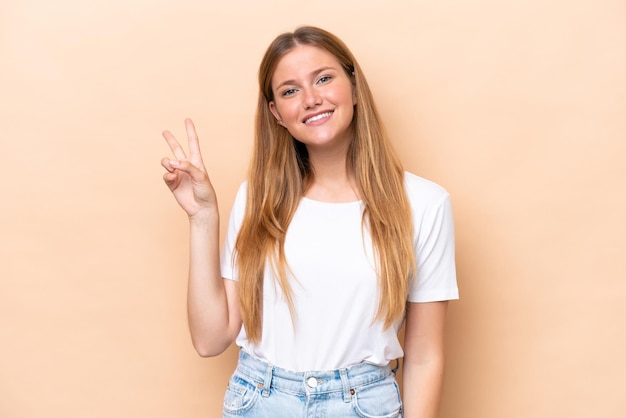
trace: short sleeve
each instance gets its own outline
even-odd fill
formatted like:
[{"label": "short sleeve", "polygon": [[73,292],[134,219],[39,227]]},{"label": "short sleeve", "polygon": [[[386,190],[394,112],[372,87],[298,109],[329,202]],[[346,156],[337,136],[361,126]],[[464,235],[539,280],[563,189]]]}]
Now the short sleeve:
[{"label": "short sleeve", "polygon": [[235,198],[235,200],[229,218],[226,234],[221,253],[220,260],[221,274],[224,279],[237,280],[236,266],[235,262],[236,260],[234,250],[236,240],[244,217],[247,192],[247,183],[245,182],[240,185]]},{"label": "short sleeve", "polygon": [[413,209],[415,234],[414,239],[414,245],[416,260],[416,276],[411,286],[407,301],[412,302],[431,302],[458,299],[459,295],[456,277],[454,227],[451,203],[449,193],[432,183],[430,189],[427,193],[412,197],[415,201],[419,202],[418,207]]}]

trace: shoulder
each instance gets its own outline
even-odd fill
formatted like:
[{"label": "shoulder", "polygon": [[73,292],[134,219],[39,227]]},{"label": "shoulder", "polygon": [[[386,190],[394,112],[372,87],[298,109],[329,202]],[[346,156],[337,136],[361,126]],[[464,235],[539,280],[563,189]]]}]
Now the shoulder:
[{"label": "shoulder", "polygon": [[247,197],[248,181],[243,181],[238,188],[235,197],[232,207],[231,212],[237,219],[241,219],[245,211]]},{"label": "shoulder", "polygon": [[442,202],[449,200],[449,193],[443,187],[432,181],[418,176],[412,173],[405,171],[404,176],[405,189],[407,193],[411,206],[415,209],[426,209],[433,206],[438,206],[442,204]]},{"label": "shoulder", "polygon": [[237,191],[237,197],[239,197],[241,195],[246,196],[247,192],[248,185],[248,181],[247,180],[243,180],[245,181],[241,182]]}]

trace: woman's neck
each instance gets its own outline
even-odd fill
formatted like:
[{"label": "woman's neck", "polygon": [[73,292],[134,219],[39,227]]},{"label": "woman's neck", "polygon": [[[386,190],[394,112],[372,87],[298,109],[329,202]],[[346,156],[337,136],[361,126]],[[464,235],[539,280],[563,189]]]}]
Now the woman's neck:
[{"label": "woman's neck", "polygon": [[346,161],[346,153],[337,153],[339,154],[322,156],[318,154],[309,155],[309,160],[313,169],[313,175],[312,180],[304,194],[308,198],[315,200],[327,202],[342,203],[355,201],[360,199],[354,174],[348,167]]}]

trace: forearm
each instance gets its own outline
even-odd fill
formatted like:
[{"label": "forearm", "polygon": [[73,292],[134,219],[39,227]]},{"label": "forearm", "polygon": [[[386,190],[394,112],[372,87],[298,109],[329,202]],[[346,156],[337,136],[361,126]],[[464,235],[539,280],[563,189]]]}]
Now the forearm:
[{"label": "forearm", "polygon": [[403,394],[404,414],[405,418],[437,418],[439,415],[439,406],[441,397],[444,371],[444,360],[442,354],[441,358],[433,359],[421,363],[408,361],[404,363],[403,370]]},{"label": "forearm", "polygon": [[194,346],[201,356],[211,356],[219,354],[225,350],[232,341],[229,331],[229,315],[228,302],[220,270],[219,251],[219,216],[216,210],[204,216],[190,219],[190,249],[188,295],[188,318],[191,335]]},{"label": "forearm", "polygon": [[405,351],[403,373],[404,410],[406,418],[437,418],[442,390],[445,360],[444,337],[445,319],[447,307],[447,301],[440,302],[420,303],[407,303],[405,338]]}]

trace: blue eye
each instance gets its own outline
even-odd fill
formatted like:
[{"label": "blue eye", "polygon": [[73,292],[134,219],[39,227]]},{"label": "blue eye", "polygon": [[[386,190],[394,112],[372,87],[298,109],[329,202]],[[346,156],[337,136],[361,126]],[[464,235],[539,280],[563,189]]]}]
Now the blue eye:
[{"label": "blue eye", "polygon": [[288,89],[284,91],[283,90],[282,95],[283,97],[292,95],[293,94],[296,92],[296,89]]},{"label": "blue eye", "polygon": [[330,76],[322,76],[318,81],[318,83],[326,83],[331,80],[332,77]]}]

